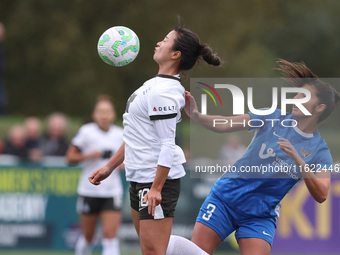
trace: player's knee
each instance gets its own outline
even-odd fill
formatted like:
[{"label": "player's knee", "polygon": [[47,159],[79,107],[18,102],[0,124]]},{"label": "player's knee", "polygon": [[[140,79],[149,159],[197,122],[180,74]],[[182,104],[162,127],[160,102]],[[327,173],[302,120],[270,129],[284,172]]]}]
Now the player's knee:
[{"label": "player's knee", "polygon": [[103,229],[103,237],[109,239],[111,239],[116,237],[116,229]]},{"label": "player's knee", "polygon": [[94,233],[84,233],[84,237],[87,243],[89,243],[89,244],[93,242],[94,237]]},{"label": "player's knee", "polygon": [[209,254],[213,254],[214,250],[214,247],[213,249],[205,239],[205,241],[201,238],[196,238],[193,234],[191,241],[196,244],[196,245],[207,253]]},{"label": "player's knee", "polygon": [[151,245],[145,244],[143,244],[141,248],[142,248],[142,251],[143,255],[165,255],[166,253],[166,248],[165,250],[160,248],[155,245],[149,244]]},{"label": "player's knee", "polygon": [[151,250],[153,251],[149,250],[144,251],[146,250],[142,250],[143,255],[165,255],[166,253],[165,252],[163,253],[157,252],[159,251]]}]

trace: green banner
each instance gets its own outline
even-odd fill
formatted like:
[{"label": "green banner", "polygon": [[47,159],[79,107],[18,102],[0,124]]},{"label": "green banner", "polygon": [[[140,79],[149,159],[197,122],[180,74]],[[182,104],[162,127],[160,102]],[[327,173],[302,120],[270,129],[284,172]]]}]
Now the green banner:
[{"label": "green banner", "polygon": [[78,216],[75,209],[76,201],[76,190],[81,170],[80,168],[37,168],[15,167],[0,167],[0,248],[37,248],[60,249],[71,248],[79,234]]}]

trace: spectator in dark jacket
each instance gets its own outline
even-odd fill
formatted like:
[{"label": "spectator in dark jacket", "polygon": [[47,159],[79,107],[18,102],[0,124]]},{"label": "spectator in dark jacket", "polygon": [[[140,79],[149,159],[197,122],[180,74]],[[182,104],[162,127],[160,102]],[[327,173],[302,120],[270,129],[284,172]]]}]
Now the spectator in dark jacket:
[{"label": "spectator in dark jacket", "polygon": [[39,147],[42,152],[44,156],[64,156],[68,148],[68,143],[65,135],[65,131],[67,126],[67,119],[65,115],[61,113],[57,112],[52,114],[48,118],[47,128],[47,132],[42,138]]},{"label": "spectator in dark jacket", "polygon": [[29,150],[27,144],[27,137],[25,128],[21,126],[17,125],[11,127],[8,137],[5,143],[3,154],[7,154],[17,156],[22,160],[24,160],[24,161],[28,159],[28,152]]},{"label": "spectator in dark jacket", "polygon": [[34,117],[29,117],[25,119],[24,126],[26,130],[27,134],[27,145],[29,149],[29,157],[32,162],[40,162],[42,158],[43,154],[39,147],[42,139],[41,136],[41,122],[38,118]]}]

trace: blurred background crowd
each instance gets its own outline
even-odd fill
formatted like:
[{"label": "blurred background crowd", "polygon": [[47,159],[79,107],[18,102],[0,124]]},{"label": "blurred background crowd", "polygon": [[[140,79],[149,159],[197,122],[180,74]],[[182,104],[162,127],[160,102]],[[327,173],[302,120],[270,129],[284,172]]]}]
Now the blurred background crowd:
[{"label": "blurred background crowd", "polygon": [[[51,113],[47,118],[46,130],[43,130],[42,121],[36,117],[27,117],[23,123],[11,126],[6,137],[4,137],[2,141],[0,139],[0,154],[12,156],[10,160],[20,161],[17,163],[40,163],[45,156],[64,156],[68,147],[68,141],[65,134],[68,122],[66,115],[59,112]],[[2,156],[2,160],[1,164],[6,164],[6,158]]]}]

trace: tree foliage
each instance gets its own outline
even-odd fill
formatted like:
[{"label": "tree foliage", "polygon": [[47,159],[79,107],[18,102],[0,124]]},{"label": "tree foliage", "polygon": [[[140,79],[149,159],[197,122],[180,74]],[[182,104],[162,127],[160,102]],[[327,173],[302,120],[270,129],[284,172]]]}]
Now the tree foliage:
[{"label": "tree foliage", "polygon": [[[152,58],[154,47],[175,25],[177,14],[182,17],[186,26],[199,34],[202,41],[210,44],[225,61],[224,67],[214,68],[202,63],[186,75],[185,86],[189,84],[188,77],[275,77],[279,75],[274,69],[276,58],[284,58],[291,61],[304,61],[319,75],[325,77],[336,77],[340,69],[337,57],[340,49],[339,40],[340,15],[338,13],[340,2],[333,0],[320,1],[314,0],[253,0],[209,1],[197,0],[181,1],[177,0],[169,1],[147,0],[143,1],[73,0],[1,0],[0,5],[0,20],[5,24],[7,32],[5,41],[6,57],[6,74],[5,78],[9,99],[9,111],[13,113],[41,115],[57,110],[73,115],[81,116],[89,113],[98,94],[108,93],[113,97],[119,116],[123,113],[126,101],[130,94],[146,80],[157,73],[157,67]],[[132,64],[122,68],[111,67],[102,62],[97,53],[96,46],[99,37],[104,30],[115,25],[123,25],[131,28],[140,36],[141,48],[139,56]]]}]

